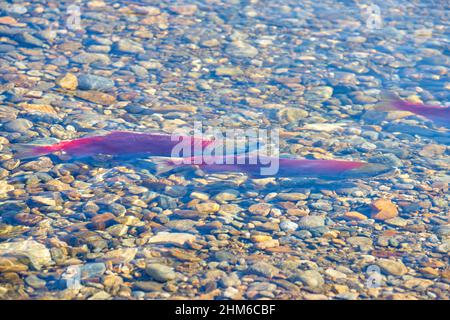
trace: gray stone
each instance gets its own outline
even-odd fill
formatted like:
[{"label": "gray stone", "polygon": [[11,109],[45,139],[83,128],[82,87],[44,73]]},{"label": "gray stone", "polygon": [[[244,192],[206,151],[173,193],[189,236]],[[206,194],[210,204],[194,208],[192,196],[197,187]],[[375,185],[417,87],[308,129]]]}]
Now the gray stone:
[{"label": "gray stone", "polygon": [[222,250],[215,252],[214,256],[217,261],[236,261],[237,259],[237,257],[232,253],[228,251]]},{"label": "gray stone", "polygon": [[25,132],[31,128],[33,127],[33,123],[26,119],[20,118],[8,122],[3,126],[5,130],[5,131],[12,132],[21,132],[21,133]]},{"label": "gray stone", "polygon": [[266,262],[261,261],[255,263],[249,268],[249,272],[252,273],[264,276],[270,278],[277,275],[279,273],[279,269],[272,265]]},{"label": "gray stone", "polygon": [[0,256],[3,255],[26,256],[30,261],[33,267],[39,270],[43,266],[49,266],[53,263],[49,249],[44,245],[36,241],[32,240],[25,240],[21,241],[4,243],[0,243]]},{"label": "gray stone", "polygon": [[32,35],[27,32],[22,33],[18,34],[14,37],[14,39],[22,44],[34,47],[49,47],[44,42]]},{"label": "gray stone", "polygon": [[306,217],[302,217],[299,222],[299,227],[303,229],[310,229],[314,228],[323,227],[325,224],[325,218],[321,216],[304,216]]},{"label": "gray stone", "polygon": [[142,78],[144,78],[148,77],[148,73],[147,69],[141,66],[135,65],[130,67],[131,71],[133,71],[137,77]]},{"label": "gray stone", "polygon": [[196,239],[195,235],[187,233],[177,233],[159,232],[158,234],[150,238],[148,242],[150,244],[169,244],[181,246],[185,244],[187,242],[192,242]]},{"label": "gray stone", "polygon": [[91,53],[83,52],[79,54],[74,56],[73,56],[71,60],[76,63],[85,64],[89,64],[97,62],[104,64],[109,64],[110,62],[109,56],[105,54],[95,53]]},{"label": "gray stone", "polygon": [[239,277],[236,272],[233,272],[232,274],[226,275],[221,278],[220,282],[223,287],[236,287],[240,285],[241,283]]},{"label": "gray stone", "polygon": [[95,278],[98,277],[102,276],[105,272],[106,271],[106,267],[104,263],[99,262],[97,263],[89,263],[84,265],[80,268],[81,274],[81,279]]},{"label": "gray stone", "polygon": [[306,118],[308,116],[308,112],[306,110],[299,108],[284,108],[280,110],[279,110],[277,114],[278,119],[281,121],[287,121],[287,122],[296,124],[299,120]]},{"label": "gray stone", "polygon": [[333,94],[333,89],[332,87],[324,86],[320,86],[312,88],[306,92],[304,96],[307,101],[319,102],[323,102],[328,100],[329,99],[330,99]]},{"label": "gray stone", "polygon": [[83,74],[78,77],[78,88],[82,90],[97,90],[101,91],[110,89],[114,87],[114,81],[110,79],[100,76],[95,75]]},{"label": "gray stone", "polygon": [[390,225],[400,227],[404,227],[408,224],[408,220],[404,219],[400,217],[394,217],[394,218],[386,220],[385,219],[385,223],[389,224]]},{"label": "gray stone", "polygon": [[163,284],[158,282],[152,281],[137,281],[133,283],[133,286],[137,289],[147,292],[158,291],[163,291]]},{"label": "gray stone", "polygon": [[147,265],[145,270],[147,274],[155,280],[161,282],[166,282],[172,280],[176,278],[176,274],[173,270],[173,268],[162,264],[157,263],[153,263]]},{"label": "gray stone", "polygon": [[238,58],[251,58],[255,57],[258,53],[258,50],[254,47],[244,41],[238,40],[239,41],[234,41],[226,47],[226,52],[231,55]]},{"label": "gray stone", "polygon": [[347,238],[347,242],[352,245],[357,246],[372,246],[372,239],[371,239],[367,237],[357,236],[353,236],[355,237],[351,237]]},{"label": "gray stone", "polygon": [[298,229],[298,224],[294,222],[287,220],[285,220],[281,222],[280,225],[279,224],[281,230],[288,232],[292,232]]},{"label": "gray stone", "polygon": [[333,207],[331,203],[327,201],[321,200],[320,200],[316,202],[311,204],[311,207],[317,210],[328,211],[332,211],[333,209]]},{"label": "gray stone", "polygon": [[45,288],[46,285],[46,281],[41,279],[34,275],[31,275],[25,278],[25,282],[30,286],[36,289],[40,289]]},{"label": "gray stone", "polygon": [[322,276],[318,271],[314,270],[308,270],[304,271],[301,271],[294,277],[299,280],[306,286],[310,288],[319,288],[323,286],[325,282]]},{"label": "gray stone", "polygon": [[267,292],[275,291],[277,287],[275,284],[267,282],[254,282],[249,286],[248,291],[269,291]]},{"label": "gray stone", "polygon": [[114,44],[114,49],[117,51],[124,53],[129,53],[133,54],[144,53],[145,51],[141,44],[131,40],[125,39],[121,39]]},{"label": "gray stone", "polygon": [[236,200],[239,195],[239,192],[236,190],[229,189],[231,190],[226,190],[219,193],[214,196],[213,199],[219,202],[224,202]]},{"label": "gray stone", "polygon": [[407,267],[400,261],[393,260],[387,259],[380,259],[376,264],[381,268],[383,272],[387,274],[392,275],[400,276],[406,274],[408,271]]}]

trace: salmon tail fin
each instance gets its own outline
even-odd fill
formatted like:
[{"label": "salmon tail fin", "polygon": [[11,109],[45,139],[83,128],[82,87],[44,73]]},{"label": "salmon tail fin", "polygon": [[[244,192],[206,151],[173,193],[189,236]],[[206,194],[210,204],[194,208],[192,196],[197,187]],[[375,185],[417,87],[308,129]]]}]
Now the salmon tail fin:
[{"label": "salmon tail fin", "polygon": [[14,146],[15,156],[15,158],[20,159],[25,159],[37,157],[49,154],[52,152],[50,146],[44,146],[28,144],[18,144]]},{"label": "salmon tail fin", "polygon": [[151,157],[150,160],[153,163],[156,175],[161,175],[171,171],[177,166],[177,160],[181,161],[181,157],[180,159],[176,159],[168,157]]},{"label": "salmon tail fin", "polygon": [[376,107],[375,105],[375,110],[386,112],[393,111],[398,111],[402,110],[401,108],[402,102],[399,98],[392,93],[387,92],[389,93],[384,93],[380,102]]},{"label": "salmon tail fin", "polygon": [[363,165],[353,169],[347,171],[343,173],[343,176],[347,178],[366,178],[382,176],[387,176],[395,172],[395,168],[384,164],[374,163],[363,163]]}]

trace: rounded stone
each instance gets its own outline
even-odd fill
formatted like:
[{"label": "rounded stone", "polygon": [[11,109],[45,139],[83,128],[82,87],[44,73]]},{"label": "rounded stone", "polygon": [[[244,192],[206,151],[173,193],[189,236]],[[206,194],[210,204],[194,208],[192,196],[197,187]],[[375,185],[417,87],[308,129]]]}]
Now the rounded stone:
[{"label": "rounded stone", "polygon": [[157,263],[153,263],[147,265],[145,270],[148,275],[155,280],[161,282],[165,282],[176,279],[176,274],[173,270],[173,268],[162,264]]}]

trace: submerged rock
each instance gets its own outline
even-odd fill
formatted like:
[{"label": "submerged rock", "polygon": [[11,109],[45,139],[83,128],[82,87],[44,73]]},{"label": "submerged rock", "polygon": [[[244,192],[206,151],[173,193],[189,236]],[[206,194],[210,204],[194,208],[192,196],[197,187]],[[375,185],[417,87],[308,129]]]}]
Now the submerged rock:
[{"label": "submerged rock", "polygon": [[195,235],[187,233],[177,233],[161,232],[156,235],[150,238],[148,242],[150,244],[170,244],[182,246],[183,245],[187,242],[192,242],[196,239]]},{"label": "submerged rock", "polygon": [[378,220],[385,220],[394,218],[398,215],[398,211],[396,205],[389,200],[384,199],[380,199],[375,201],[371,204],[372,212],[371,217]]},{"label": "submerged rock", "polygon": [[256,48],[245,42],[240,40],[237,40],[228,45],[226,52],[231,55],[238,58],[251,58],[255,57],[258,53],[258,51]]},{"label": "submerged rock", "polygon": [[155,280],[161,282],[166,282],[172,280],[176,278],[176,274],[171,267],[164,265],[156,263],[152,263],[147,265],[145,270],[147,274]]},{"label": "submerged rock", "polygon": [[302,217],[299,222],[299,227],[303,229],[310,229],[314,228],[323,227],[325,224],[325,218],[322,216],[304,216],[306,217]]},{"label": "submerged rock", "polygon": [[87,74],[83,74],[78,77],[78,88],[82,90],[95,90],[102,91],[110,89],[114,87],[114,81],[110,79],[100,76]]},{"label": "submerged rock", "polygon": [[43,266],[49,266],[53,263],[49,249],[44,245],[34,240],[24,240],[22,241],[13,242],[5,243],[0,243],[0,256],[4,256],[8,255],[13,256],[24,256],[29,259],[31,264],[35,269],[39,270]]},{"label": "submerged rock", "polygon": [[407,274],[408,270],[404,264],[400,261],[396,260],[384,259],[382,259],[377,262],[377,264],[382,270],[384,272],[391,275],[401,276]]}]

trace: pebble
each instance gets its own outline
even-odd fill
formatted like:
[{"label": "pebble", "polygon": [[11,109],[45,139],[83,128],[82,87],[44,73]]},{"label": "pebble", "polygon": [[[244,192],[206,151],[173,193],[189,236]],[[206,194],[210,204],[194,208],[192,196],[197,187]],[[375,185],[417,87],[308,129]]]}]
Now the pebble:
[{"label": "pebble", "polygon": [[117,264],[129,263],[130,262],[134,259],[137,253],[138,249],[136,248],[119,248],[121,249],[117,249],[106,252],[101,260],[110,261]]},{"label": "pebble", "polygon": [[28,270],[28,266],[26,264],[22,263],[21,259],[19,257],[9,256],[0,256],[0,273],[11,272],[21,272],[26,271]]},{"label": "pebble", "polygon": [[235,41],[234,41],[227,46],[226,51],[228,54],[234,57],[239,58],[252,58],[258,55],[258,51],[256,48],[249,44],[243,41],[239,40]]},{"label": "pebble", "polygon": [[90,297],[89,296],[88,300],[107,300],[111,298],[111,295],[108,293],[104,291],[100,291],[94,294]]},{"label": "pebble", "polygon": [[0,256],[9,255],[13,255],[26,256],[30,260],[31,264],[36,270],[40,270],[42,266],[49,266],[53,263],[49,249],[44,245],[34,240],[24,240],[20,241],[4,243],[0,243]]},{"label": "pebble", "polygon": [[408,270],[404,264],[400,261],[397,260],[383,259],[378,260],[376,263],[381,269],[384,273],[391,275],[400,276],[404,275],[409,272],[408,271]]},{"label": "pebble", "polygon": [[357,246],[372,246],[372,239],[371,239],[367,237],[355,236],[356,237],[351,237],[347,238],[347,242],[352,245]]},{"label": "pebble", "polygon": [[64,76],[57,80],[57,84],[62,88],[68,90],[76,90],[78,86],[78,81],[77,76],[71,73],[68,73],[64,75]]},{"label": "pebble", "polygon": [[305,98],[307,101],[322,102],[326,101],[332,97],[333,93],[333,88],[328,86],[320,86],[312,88],[311,89],[305,92]]},{"label": "pebble", "polygon": [[243,75],[243,71],[238,67],[220,67],[215,70],[215,74],[218,76],[228,76],[232,77],[240,75]]},{"label": "pebble", "polygon": [[234,300],[239,298],[239,295],[240,293],[238,289],[231,287],[227,287],[229,288],[226,288],[223,294],[224,297],[227,298],[232,299]]},{"label": "pebble", "polygon": [[92,53],[82,52],[72,57],[71,61],[76,62],[74,63],[84,64],[101,63],[106,65],[110,64],[110,59],[107,55],[99,53]]},{"label": "pebble", "polygon": [[146,292],[163,291],[163,284],[159,282],[151,281],[136,281],[132,284],[135,288]]},{"label": "pebble", "polygon": [[105,93],[97,91],[89,90],[85,91],[77,90],[74,95],[80,98],[97,104],[108,106],[113,104],[116,100],[115,96]]},{"label": "pebble", "polygon": [[149,244],[171,244],[175,245],[182,246],[186,243],[190,242],[194,242],[196,239],[195,235],[187,233],[175,233],[163,232],[159,232],[158,234],[150,238],[148,241]]},{"label": "pebble", "polygon": [[390,225],[400,227],[404,227],[408,225],[408,220],[398,217],[396,217],[391,219],[385,220],[385,224],[386,223]]},{"label": "pebble", "polygon": [[170,6],[169,9],[173,12],[180,15],[190,16],[194,15],[197,11],[198,8],[197,5],[193,4],[187,4],[183,5],[178,5]]},{"label": "pebble", "polygon": [[334,269],[330,268],[329,267],[326,271],[325,269],[325,274],[326,274],[332,278],[335,279],[346,279],[347,277],[348,276],[344,273]]},{"label": "pebble", "polygon": [[249,271],[250,272],[255,274],[264,276],[269,278],[273,278],[275,276],[279,274],[280,270],[274,266],[266,262],[260,261],[261,262],[256,262],[250,266]]},{"label": "pebble", "polygon": [[13,186],[9,184],[5,181],[0,181],[0,194],[5,194],[13,190],[14,190],[14,186]]},{"label": "pebble", "polygon": [[279,110],[277,114],[278,119],[281,121],[285,121],[289,123],[298,123],[298,121],[303,119],[307,117],[309,113],[306,111],[300,108],[284,108],[280,110]]},{"label": "pebble", "polygon": [[100,230],[104,230],[111,225],[116,223],[115,221],[116,217],[111,213],[103,213],[105,214],[101,214],[94,216],[91,220],[92,226],[96,229]]},{"label": "pebble", "polygon": [[106,267],[104,263],[88,263],[80,267],[80,275],[81,279],[85,279],[94,278],[102,276],[105,272],[106,271]]},{"label": "pebble", "polygon": [[296,274],[296,278],[300,281],[306,286],[313,289],[317,288],[321,288],[324,284],[325,282],[322,276],[318,271],[314,270],[308,270],[304,271],[301,271]]},{"label": "pebble", "polygon": [[4,129],[9,132],[15,132],[24,133],[28,131],[29,129],[33,127],[33,123],[30,121],[26,119],[20,118],[13,120],[6,123],[3,126]]},{"label": "pebble", "polygon": [[298,201],[305,200],[309,197],[305,194],[301,193],[296,193],[292,192],[290,193],[279,193],[277,196],[278,199],[288,201]]},{"label": "pebble", "polygon": [[378,199],[371,204],[372,211],[371,216],[373,219],[380,220],[385,220],[395,218],[398,214],[398,210],[396,205],[389,200],[385,199]]},{"label": "pebble", "polygon": [[54,115],[57,115],[57,113],[53,107],[51,105],[47,104],[36,104],[23,103],[19,104],[19,107],[31,113],[36,112]]},{"label": "pebble", "polygon": [[15,40],[24,45],[32,47],[37,47],[42,48],[49,47],[45,43],[33,35],[27,32],[22,32],[24,33],[19,33],[14,36],[14,40]]},{"label": "pebble", "polygon": [[232,287],[236,287],[240,285],[241,283],[241,281],[237,273],[235,272],[234,272],[230,274],[222,277],[220,280],[221,285],[225,287],[225,288]]},{"label": "pebble", "polygon": [[103,91],[108,90],[114,87],[114,81],[108,78],[103,77],[95,75],[87,74],[82,74],[78,76],[78,88],[82,90],[94,90]]},{"label": "pebble", "polygon": [[282,231],[291,232],[296,231],[298,227],[298,224],[294,222],[287,220],[285,220],[280,223],[280,229],[284,230]]},{"label": "pebble", "polygon": [[129,54],[135,54],[144,53],[145,51],[142,45],[132,40],[126,39],[121,39],[114,44],[114,49],[118,51],[119,52]]},{"label": "pebble", "polygon": [[105,287],[106,288],[110,290],[115,290],[113,289],[117,288],[123,284],[123,279],[119,276],[112,274],[104,277],[103,278],[103,284]]},{"label": "pebble", "polygon": [[248,209],[251,214],[255,215],[266,216],[270,213],[271,209],[271,205],[270,204],[262,203],[257,203],[259,204],[254,204],[249,207]]},{"label": "pebble", "polygon": [[349,220],[363,221],[368,219],[368,217],[363,214],[360,213],[355,211],[350,211],[352,212],[346,212],[344,215],[345,218]]},{"label": "pebble", "polygon": [[323,227],[325,224],[325,218],[322,216],[305,216],[300,219],[298,224],[300,228],[305,229],[310,229],[314,228]]},{"label": "pebble", "polygon": [[239,192],[235,190],[227,190],[216,194],[213,199],[221,203],[231,201],[233,201],[237,199],[239,195]]},{"label": "pebble", "polygon": [[165,282],[176,279],[176,274],[171,267],[164,265],[156,263],[151,263],[153,264],[148,264],[145,269],[146,273],[152,278],[157,281],[161,282]]},{"label": "pebble", "polygon": [[201,213],[208,213],[206,214],[218,212],[220,208],[220,205],[214,202],[203,202],[205,203],[200,203],[196,204],[195,208]]},{"label": "pebble", "polygon": [[46,281],[41,279],[38,277],[34,275],[31,275],[25,278],[25,282],[30,286],[36,289],[42,289],[46,287]]}]

